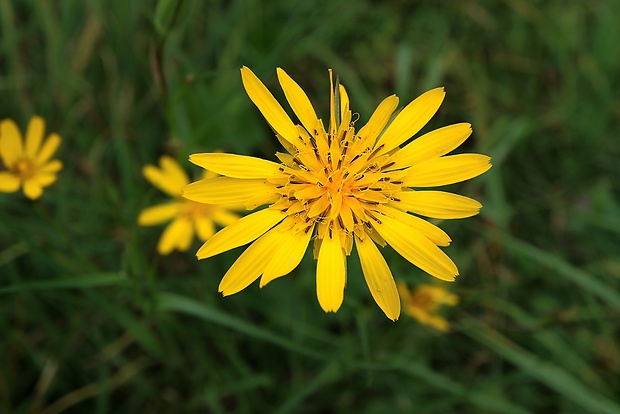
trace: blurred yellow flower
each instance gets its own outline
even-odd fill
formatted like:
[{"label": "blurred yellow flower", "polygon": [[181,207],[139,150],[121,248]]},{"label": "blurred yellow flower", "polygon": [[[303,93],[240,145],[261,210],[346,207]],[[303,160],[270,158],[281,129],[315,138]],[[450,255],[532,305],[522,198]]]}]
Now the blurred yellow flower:
[{"label": "blurred yellow flower", "polygon": [[405,313],[422,324],[432,327],[440,331],[444,332],[449,330],[450,326],[449,322],[442,317],[438,315],[439,308],[443,305],[450,306],[454,306],[458,304],[458,296],[449,292],[445,288],[436,285],[424,284],[419,285],[410,291],[405,282],[399,281],[398,288],[404,307]]},{"label": "blurred yellow flower", "polygon": [[13,120],[7,119],[0,122],[0,157],[7,171],[0,171],[0,192],[16,192],[23,186],[23,192],[29,199],[37,199],[42,195],[43,189],[56,181],[58,172],[63,168],[60,160],[50,160],[60,144],[61,139],[57,133],[51,133],[44,141],[45,122],[40,116],[33,116],[28,124],[25,142],[23,139],[19,129]]},{"label": "blurred yellow flower", "polygon": [[246,156],[217,153],[193,154],[189,161],[208,170],[225,176],[191,183],[184,191],[184,196],[191,200],[210,203],[244,202],[249,210],[267,204],[269,208],[258,211],[221,230],[203,245],[196,255],[201,259],[253,242],[225,274],[218,288],[225,295],[236,294],[261,276],[260,286],[289,273],[299,264],[310,241],[314,240],[314,256],[317,261],[316,287],[319,304],[327,312],[336,312],[342,304],[346,282],[346,259],[355,244],[370,293],[389,319],[396,320],[400,313],[400,299],[390,269],[376,245],[390,245],[410,262],[441,280],[453,281],[458,272],[454,262],[437,246],[447,246],[452,239],[436,226],[408,212],[435,218],[462,218],[478,214],[481,204],[467,197],[440,191],[414,191],[411,187],[433,187],[460,182],[480,175],[491,167],[488,156],[477,154],[445,155],[460,145],[471,133],[471,125],[466,123],[452,125],[429,132],[401,148],[404,143],[421,130],[439,108],[445,95],[443,88],[437,88],[423,94],[405,107],[389,122],[399,102],[395,94],[382,101],[366,125],[356,132],[346,89],[330,75],[330,112],[327,130],[300,86],[281,69],[277,68],[277,75],[285,96],[302,125],[295,125],[275,98],[249,68],[243,66],[241,73],[243,84],[250,98],[263,115],[289,154],[276,153],[281,163]]},{"label": "blurred yellow flower", "polygon": [[191,245],[195,232],[200,240],[205,241],[215,233],[215,223],[221,226],[227,226],[238,220],[239,216],[223,206],[205,204],[181,198],[183,188],[190,182],[186,173],[174,159],[168,156],[162,156],[159,161],[160,169],[152,165],[146,165],[143,169],[143,175],[152,185],[174,198],[173,201],[144,209],[139,216],[138,221],[139,225],[146,226],[157,225],[172,220],[163,233],[156,248],[161,255],[167,255],[176,249],[180,251],[186,251]]}]

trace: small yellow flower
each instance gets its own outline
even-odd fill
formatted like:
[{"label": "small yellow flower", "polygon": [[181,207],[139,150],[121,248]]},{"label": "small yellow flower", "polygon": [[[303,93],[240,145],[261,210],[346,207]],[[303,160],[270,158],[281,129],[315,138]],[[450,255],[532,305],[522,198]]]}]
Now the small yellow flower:
[{"label": "small yellow flower", "polygon": [[212,203],[245,203],[250,210],[266,204],[270,206],[249,215],[220,231],[202,246],[197,255],[201,260],[253,241],[224,276],[218,288],[225,295],[236,294],[261,276],[260,286],[289,273],[299,264],[310,241],[314,239],[314,256],[317,261],[316,286],[319,305],[327,312],[336,312],[342,304],[346,282],[346,258],[356,246],[364,276],[372,296],[389,319],[396,320],[400,313],[400,298],[391,271],[377,246],[391,245],[402,256],[431,275],[452,282],[458,273],[456,266],[438,246],[447,246],[452,240],[443,230],[415,215],[443,219],[468,217],[478,214],[481,204],[467,197],[440,191],[416,191],[412,187],[433,187],[460,182],[480,175],[491,167],[488,156],[477,154],[445,155],[460,145],[472,132],[470,124],[461,123],[434,130],[401,147],[406,141],[419,132],[437,111],[445,95],[443,87],[428,91],[406,106],[389,122],[399,102],[395,94],[382,101],[366,125],[356,132],[346,89],[330,76],[330,112],[327,130],[303,90],[281,69],[277,68],[279,82],[289,103],[301,124],[294,124],[274,97],[249,68],[243,66],[241,73],[243,84],[250,98],[261,112],[289,154],[276,153],[281,163],[245,156],[217,153],[193,154],[189,161],[208,170],[225,176],[191,183],[183,192],[189,200]]},{"label": "small yellow flower", "polygon": [[440,306],[444,305],[449,306],[454,306],[458,304],[458,296],[449,292],[444,288],[436,285],[422,284],[417,286],[411,292],[404,282],[400,281],[398,284],[398,291],[401,297],[404,307],[405,313],[422,324],[432,327],[440,331],[445,332],[449,330],[450,326],[447,320],[437,314]]},{"label": "small yellow flower", "polygon": [[150,207],[143,210],[138,219],[139,225],[146,226],[158,225],[168,221],[173,220],[165,229],[159,241],[157,248],[160,254],[167,255],[175,249],[185,252],[191,245],[195,232],[202,241],[209,239],[215,232],[215,223],[222,226],[230,225],[239,218],[237,214],[230,212],[225,206],[212,205],[191,201],[181,197],[183,188],[189,183],[189,179],[185,172],[175,160],[168,156],[162,156],[159,161],[160,169],[152,165],[146,165],[143,169],[143,175],[154,186],[174,198],[171,202]]},{"label": "small yellow flower", "polygon": [[43,189],[56,181],[58,172],[62,169],[62,163],[58,160],[50,160],[60,144],[61,138],[55,133],[51,133],[45,141],[43,141],[45,125],[44,121],[41,117],[33,116],[30,121],[27,129],[25,143],[20,132],[14,121],[7,119],[0,122],[0,158],[8,171],[0,171],[0,192],[16,192],[23,186],[23,192],[29,199],[37,199],[42,195]]}]

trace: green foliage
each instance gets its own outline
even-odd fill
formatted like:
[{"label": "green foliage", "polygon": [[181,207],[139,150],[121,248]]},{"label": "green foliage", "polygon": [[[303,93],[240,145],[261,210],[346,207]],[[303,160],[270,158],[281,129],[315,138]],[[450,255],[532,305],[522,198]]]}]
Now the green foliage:
[{"label": "green foliage", "polygon": [[[0,1],[0,118],[13,118],[23,129],[31,115],[38,114],[64,139],[57,156],[65,164],[58,181],[35,203],[18,193],[0,195],[0,413],[31,413],[278,412],[435,413],[620,412],[619,290],[620,286],[620,144],[620,102],[618,1],[567,2],[534,0],[434,2],[320,1],[316,2],[239,0],[79,1]],[[495,168],[454,190],[479,199],[485,207],[477,218],[439,223],[455,240],[447,250],[462,274],[450,288],[462,298],[457,309],[447,314],[454,327],[447,335],[434,332],[403,315],[396,324],[389,321],[371,299],[354,254],[350,259],[345,303],[337,314],[324,314],[315,299],[314,262],[309,253],[297,270],[260,290],[256,285],[226,299],[217,293],[218,281],[242,249],[198,262],[194,256],[198,243],[188,252],[159,257],[155,247],[161,228],[140,228],[136,222],[140,210],[164,198],[141,175],[141,167],[167,152],[189,169],[188,154],[216,149],[273,159],[280,145],[242,88],[239,67],[249,65],[280,99],[274,67],[281,66],[305,89],[324,117],[328,106],[328,67],[333,68],[347,88],[362,126],[380,100],[396,91],[404,105],[429,88],[445,85],[448,97],[428,128],[471,121],[475,131],[463,150],[491,154]],[[414,284],[432,280],[387,248],[386,257],[396,277]]]}]

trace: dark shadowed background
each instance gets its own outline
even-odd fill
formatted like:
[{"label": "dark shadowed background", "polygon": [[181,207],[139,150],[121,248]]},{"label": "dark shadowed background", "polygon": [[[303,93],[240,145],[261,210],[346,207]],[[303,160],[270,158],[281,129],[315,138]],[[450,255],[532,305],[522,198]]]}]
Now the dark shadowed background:
[{"label": "dark shadowed background", "polygon": [[[57,182],[35,203],[18,193],[0,195],[0,412],[5,413],[411,413],[620,413],[620,167],[620,1],[581,2],[520,0],[494,1],[343,1],[167,0],[140,2],[121,0],[66,1],[0,0],[0,118],[13,118],[23,130],[31,116],[38,113],[64,140],[56,157],[65,164]],[[216,285],[242,248],[198,263],[194,256],[198,242],[187,252],[158,257],[155,247],[162,227],[141,228],[136,223],[140,209],[166,199],[141,176],[142,167],[169,153],[196,176],[199,171],[186,160],[190,153],[218,150],[272,159],[280,148],[269,127],[243,90],[238,69],[247,64],[282,101],[274,68],[282,67],[304,88],[324,119],[328,111],[328,68],[333,68],[349,91],[353,111],[360,114],[359,128],[383,98],[396,92],[404,105],[428,89],[445,85],[447,98],[425,131],[456,122],[472,122],[474,133],[460,150],[492,155],[494,167],[481,177],[447,189],[479,199],[485,205],[478,217],[438,223],[454,239],[447,249],[462,274],[449,288],[461,298],[459,306],[444,313],[453,329],[444,335],[403,316],[393,324],[372,301],[356,258],[351,257],[344,304],[337,314],[324,314],[315,296],[315,265],[310,252],[295,272],[260,289],[256,283],[233,297],[221,298]],[[412,285],[434,281],[388,248],[383,251],[395,277]]]}]

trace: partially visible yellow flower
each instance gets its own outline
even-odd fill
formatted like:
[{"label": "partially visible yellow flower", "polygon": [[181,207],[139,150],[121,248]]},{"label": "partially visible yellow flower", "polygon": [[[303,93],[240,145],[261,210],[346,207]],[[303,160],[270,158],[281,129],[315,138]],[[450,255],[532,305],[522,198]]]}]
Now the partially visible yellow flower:
[{"label": "partially visible yellow flower", "polygon": [[60,144],[61,140],[58,134],[52,133],[43,141],[45,125],[44,120],[38,116],[33,116],[28,125],[25,142],[23,139],[19,129],[13,120],[7,119],[0,122],[0,157],[7,171],[0,171],[0,192],[17,192],[23,185],[23,192],[29,199],[37,199],[42,195],[43,189],[56,181],[58,172],[63,168],[60,160],[50,160]]},{"label": "partially visible yellow flower", "polygon": [[159,254],[166,255],[176,249],[180,251],[186,251],[191,245],[195,232],[200,240],[205,241],[215,233],[215,223],[221,226],[226,226],[236,221],[239,217],[224,206],[212,205],[191,201],[181,197],[183,188],[190,182],[186,173],[174,159],[168,156],[162,156],[159,161],[160,168],[152,165],[146,165],[143,169],[143,175],[154,186],[174,198],[171,202],[150,207],[143,210],[138,219],[138,223],[143,226],[157,225],[172,220],[163,232],[157,247]]},{"label": "partially visible yellow flower", "polygon": [[458,296],[450,292],[441,286],[426,284],[419,285],[411,291],[403,281],[398,282],[398,291],[402,300],[405,313],[422,324],[432,327],[440,331],[444,332],[449,330],[450,326],[449,322],[438,314],[439,308],[443,305],[450,306],[454,306],[458,304]]},{"label": "partially visible yellow flower", "polygon": [[346,258],[355,246],[370,293],[389,319],[396,320],[400,314],[400,299],[389,267],[377,245],[384,247],[387,243],[403,257],[429,274],[446,281],[453,281],[458,274],[457,266],[438,246],[448,246],[452,240],[443,230],[418,216],[447,219],[469,217],[478,214],[482,204],[470,198],[442,191],[417,189],[453,184],[476,177],[491,168],[490,157],[480,154],[447,155],[467,139],[473,131],[468,123],[455,124],[431,131],[408,143],[427,123],[440,107],[445,95],[443,87],[430,90],[411,102],[393,117],[399,101],[393,94],[381,102],[366,124],[357,131],[345,88],[330,76],[330,110],[328,123],[319,118],[306,94],[287,73],[278,67],[277,75],[285,96],[301,124],[295,124],[267,88],[248,67],[241,68],[242,81],[247,93],[274,131],[288,153],[277,153],[280,163],[242,155],[205,153],[190,155],[190,162],[223,176],[191,183],[184,191],[184,197],[195,201],[211,203],[243,203],[251,210],[263,205],[270,206],[251,214],[219,232],[206,242],[196,254],[200,260],[252,242],[223,277],[218,290],[225,295],[236,294],[260,277],[260,286],[289,273],[299,264],[311,240],[317,265],[316,290],[320,306],[327,312],[336,312],[343,302],[347,273]]}]

